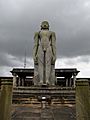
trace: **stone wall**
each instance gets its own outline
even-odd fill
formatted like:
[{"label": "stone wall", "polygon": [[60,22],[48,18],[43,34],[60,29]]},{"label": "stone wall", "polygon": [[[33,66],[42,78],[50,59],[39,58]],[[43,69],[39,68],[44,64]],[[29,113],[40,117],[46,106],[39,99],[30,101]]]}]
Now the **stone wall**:
[{"label": "stone wall", "polygon": [[90,94],[89,85],[89,81],[84,79],[80,79],[82,80],[77,80],[76,83],[76,116],[77,120],[90,120]]}]

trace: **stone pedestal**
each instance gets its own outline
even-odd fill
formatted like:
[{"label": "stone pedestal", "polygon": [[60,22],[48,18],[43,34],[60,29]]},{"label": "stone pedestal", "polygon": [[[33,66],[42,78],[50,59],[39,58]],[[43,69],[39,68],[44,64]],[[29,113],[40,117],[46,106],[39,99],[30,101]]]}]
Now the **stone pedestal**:
[{"label": "stone pedestal", "polygon": [[13,80],[11,79],[2,79],[1,82],[1,93],[0,106],[0,120],[11,120],[11,111],[12,97],[12,92]]},{"label": "stone pedestal", "polygon": [[88,80],[82,79],[84,80],[76,80],[76,116],[77,120],[90,120],[90,108],[89,93],[89,85]]}]

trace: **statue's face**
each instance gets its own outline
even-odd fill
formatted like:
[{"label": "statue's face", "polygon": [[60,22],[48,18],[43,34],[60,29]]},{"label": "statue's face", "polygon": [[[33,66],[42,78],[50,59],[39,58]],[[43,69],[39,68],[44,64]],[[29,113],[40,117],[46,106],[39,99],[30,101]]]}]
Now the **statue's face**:
[{"label": "statue's face", "polygon": [[49,23],[47,21],[43,21],[41,25],[41,29],[49,29]]}]

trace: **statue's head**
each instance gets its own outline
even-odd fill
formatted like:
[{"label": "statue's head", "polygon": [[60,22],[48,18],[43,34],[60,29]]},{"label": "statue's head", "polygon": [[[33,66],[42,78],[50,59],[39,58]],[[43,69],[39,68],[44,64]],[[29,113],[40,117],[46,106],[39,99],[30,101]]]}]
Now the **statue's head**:
[{"label": "statue's head", "polygon": [[43,21],[41,24],[41,30],[44,29],[48,29],[49,31],[49,23],[47,21]]}]

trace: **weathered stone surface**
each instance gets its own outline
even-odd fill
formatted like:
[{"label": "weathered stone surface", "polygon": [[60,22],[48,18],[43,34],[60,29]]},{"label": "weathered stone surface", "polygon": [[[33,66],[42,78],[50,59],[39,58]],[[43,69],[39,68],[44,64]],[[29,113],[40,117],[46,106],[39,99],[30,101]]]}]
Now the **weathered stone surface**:
[{"label": "weathered stone surface", "polygon": [[33,53],[34,65],[35,63],[34,67],[35,71],[34,69],[34,85],[41,85],[45,84],[50,85],[54,85],[55,83],[55,68],[56,52],[56,40],[55,33],[51,31],[49,31],[49,25],[47,21],[43,21],[45,22],[42,22],[41,27],[41,31],[35,33],[34,40],[34,46]]},{"label": "weathered stone surface", "polygon": [[17,80],[16,76],[18,76],[14,73],[12,74],[13,76],[13,87],[16,87],[17,86],[16,82]]},{"label": "weathered stone surface", "polygon": [[42,109],[38,107],[35,107],[35,108],[31,106],[19,106],[15,107],[14,105],[13,109],[14,109],[12,117],[12,120],[24,120],[22,119],[26,120],[30,120],[28,119],[33,120],[76,120],[76,115],[75,106],[58,106],[60,107],[55,106],[49,107]]},{"label": "weathered stone surface", "polygon": [[88,80],[82,79],[84,80],[77,80],[76,83],[76,112],[77,120],[90,120],[90,105],[89,90],[89,84]]},{"label": "weathered stone surface", "polygon": [[63,87],[54,86],[44,87],[36,86],[38,87],[32,86],[34,87],[18,87],[13,89],[13,103],[18,103],[25,104],[23,103],[28,104],[26,103],[30,104],[34,103],[34,104],[39,102],[37,98],[40,97],[47,97],[51,98],[51,103],[53,104],[57,103],[55,104],[67,104],[72,103],[72,104],[74,103],[75,105],[75,89],[66,87],[61,88]]},{"label": "weathered stone surface", "polygon": [[1,93],[0,106],[0,120],[11,120],[11,111],[12,97],[12,92],[13,80],[12,79],[8,79],[7,81],[7,79],[3,79],[1,82]]},{"label": "weathered stone surface", "polygon": [[0,91],[1,89],[1,78],[0,80]]}]

